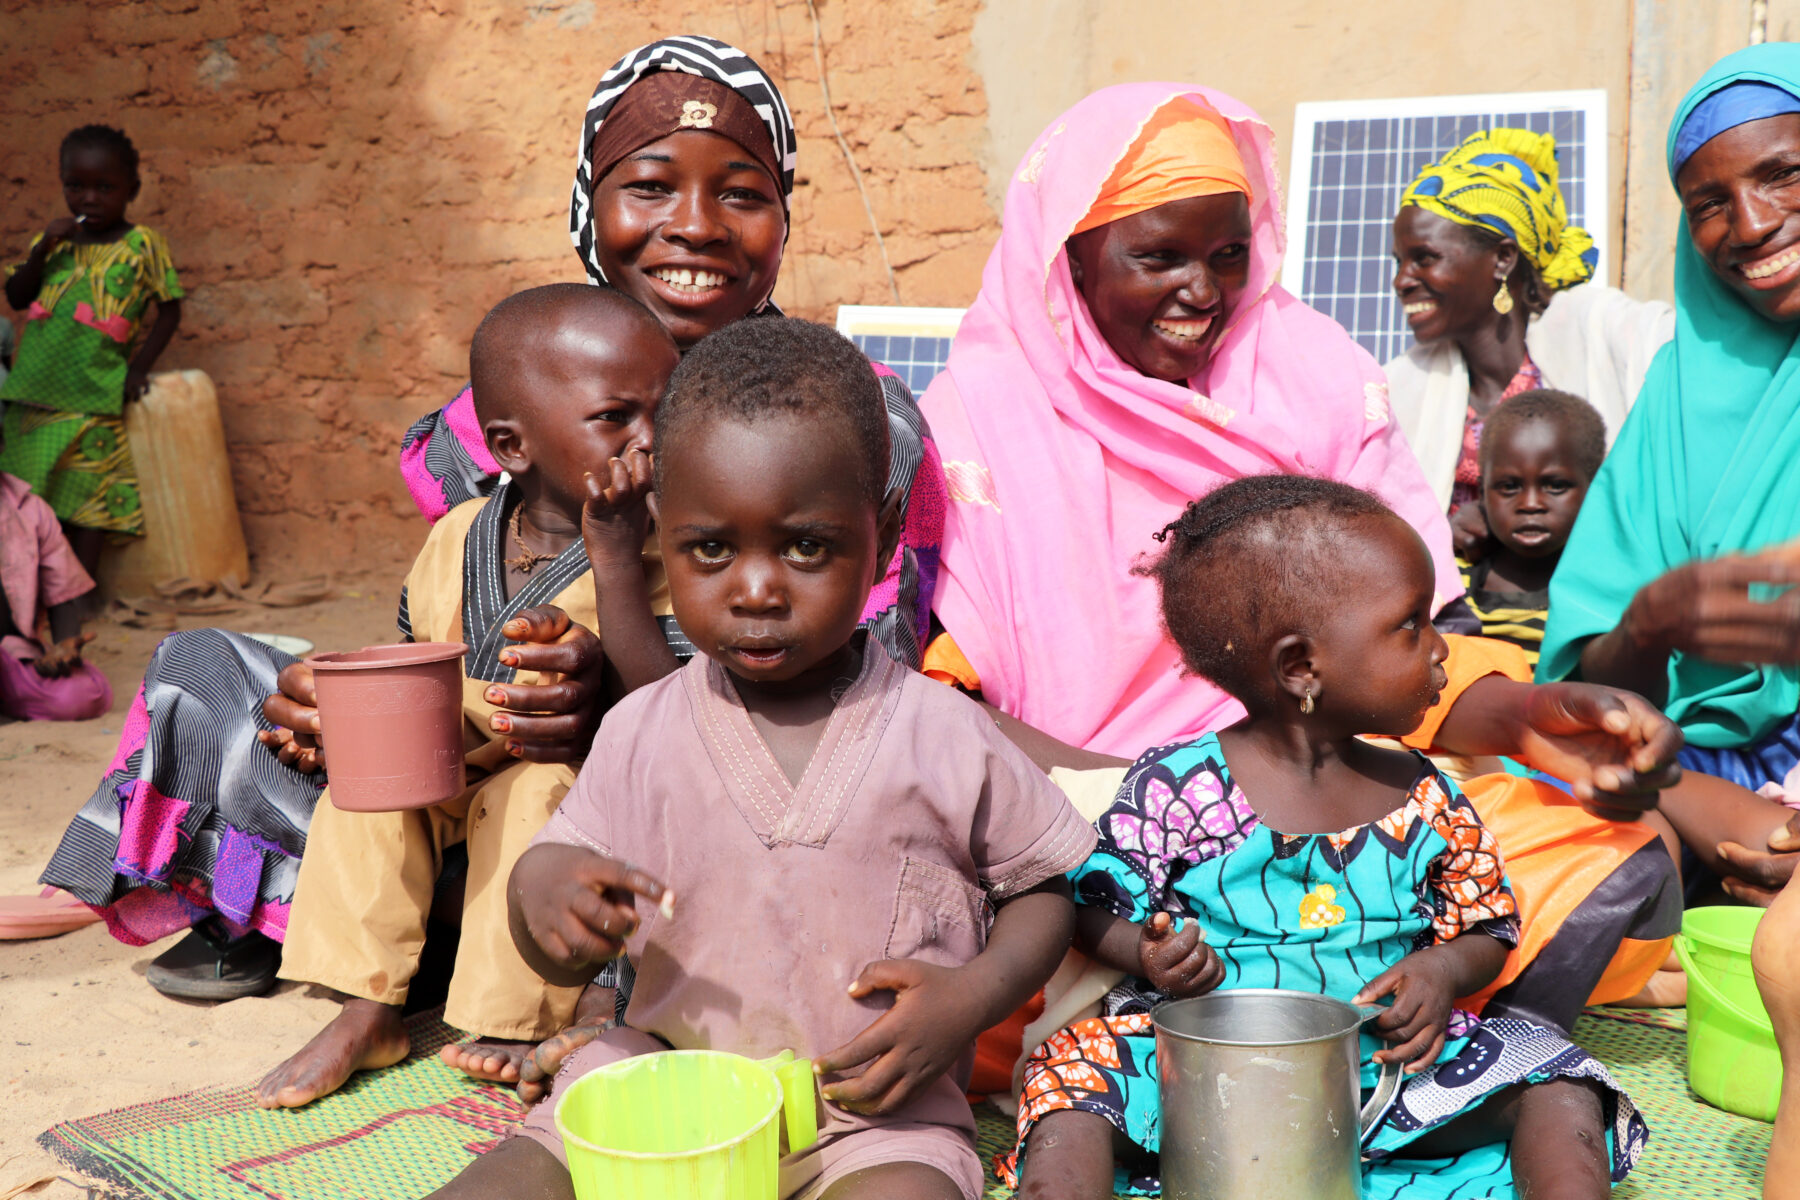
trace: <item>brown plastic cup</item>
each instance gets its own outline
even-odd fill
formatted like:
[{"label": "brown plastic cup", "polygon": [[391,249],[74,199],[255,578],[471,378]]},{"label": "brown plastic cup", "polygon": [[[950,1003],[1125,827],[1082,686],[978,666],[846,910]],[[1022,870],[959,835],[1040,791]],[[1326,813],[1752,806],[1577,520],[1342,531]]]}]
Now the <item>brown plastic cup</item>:
[{"label": "brown plastic cup", "polygon": [[462,643],[426,642],[366,647],[356,651],[314,655],[305,660],[313,669],[331,801],[342,810],[364,812],[398,811],[431,806],[453,798],[465,788],[461,660],[469,648]]}]

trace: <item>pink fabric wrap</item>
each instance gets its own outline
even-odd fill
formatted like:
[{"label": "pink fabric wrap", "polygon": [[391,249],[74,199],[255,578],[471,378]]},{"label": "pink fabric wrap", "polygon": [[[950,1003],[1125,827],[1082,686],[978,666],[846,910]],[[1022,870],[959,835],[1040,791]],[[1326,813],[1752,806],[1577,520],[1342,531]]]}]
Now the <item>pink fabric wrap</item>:
[{"label": "pink fabric wrap", "polygon": [[[1278,286],[1285,230],[1271,132],[1250,108],[1218,91],[1172,83],[1138,83],[1102,88],[1057,118],[1029,148],[1008,190],[1001,234],[948,359],[922,404],[943,458],[951,499],[935,611],[978,673],[988,701],[1067,742],[1122,756],[1223,726],[1241,715],[1242,707],[1207,681],[1182,675],[1178,652],[1162,631],[1156,585],[1130,572],[1185,503],[1230,480],[1259,473],[1299,471],[1373,489],[1421,533],[1437,564],[1439,604],[1461,594],[1446,521],[1388,409],[1385,376],[1341,327]],[[1099,334],[1070,276],[1063,245],[1143,126],[1164,104],[1180,96],[1195,96],[1216,108],[1228,122],[1251,182],[1253,239],[1248,283],[1208,364],[1186,387],[1145,377],[1123,362]]]}]

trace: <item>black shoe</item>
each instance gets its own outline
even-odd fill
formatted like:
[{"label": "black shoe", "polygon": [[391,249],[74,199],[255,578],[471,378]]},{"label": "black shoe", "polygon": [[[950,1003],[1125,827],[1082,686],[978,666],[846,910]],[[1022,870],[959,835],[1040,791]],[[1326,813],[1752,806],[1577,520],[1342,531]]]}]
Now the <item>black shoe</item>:
[{"label": "black shoe", "polygon": [[162,994],[175,998],[223,1001],[264,994],[276,983],[281,959],[280,944],[254,930],[238,939],[226,938],[212,921],[196,926],[184,939],[152,961],[147,971],[146,980]]}]

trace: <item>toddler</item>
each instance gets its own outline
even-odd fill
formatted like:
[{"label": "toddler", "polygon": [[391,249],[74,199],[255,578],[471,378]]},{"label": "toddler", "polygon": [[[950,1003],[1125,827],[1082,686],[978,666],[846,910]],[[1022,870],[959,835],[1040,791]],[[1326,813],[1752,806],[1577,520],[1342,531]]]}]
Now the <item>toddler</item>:
[{"label": "toddler", "polygon": [[608,1062],[669,1049],[722,1049],[761,1058],[787,1048],[815,1060],[825,1103],[818,1145],[782,1160],[782,1196],[907,1196],[978,1199],[984,1182],[965,1085],[976,1034],[1014,1010],[1050,976],[1069,943],[1074,919],[1065,872],[1087,859],[1094,831],[972,701],[895,662],[857,622],[898,536],[899,504],[886,495],[889,447],[880,385],[855,346],[825,327],[772,317],[739,322],[700,341],[680,362],[658,413],[653,502],[675,617],[699,652],[685,668],[631,694],[608,714],[576,785],[515,870],[509,887],[514,935],[525,958],[550,982],[577,985],[626,948],[637,971],[624,1021],[569,1057],[549,1099],[532,1110],[521,1132],[472,1165],[439,1196],[572,1195],[551,1113],[570,1081]]},{"label": "toddler", "polygon": [[[151,370],[177,329],[183,292],[164,236],[127,218],[127,208],[139,192],[138,153],[125,133],[105,125],[88,125],[73,130],[61,143],[59,161],[64,197],[71,215],[53,220],[33,240],[25,262],[9,267],[4,289],[11,308],[27,313],[13,368],[0,387],[6,445],[0,453],[0,470],[20,477],[55,509],[85,569],[94,573],[105,534],[142,536],[143,520],[136,477],[125,435],[123,405],[142,396]],[[157,313],[146,334],[143,321],[153,301]]]},{"label": "toddler", "polygon": [[[510,477],[489,496],[463,503],[435,525],[401,592],[400,627],[407,640],[465,642],[463,704],[469,787],[442,805],[402,812],[346,813],[321,800],[313,811],[288,917],[281,975],[343,992],[345,1006],[318,1036],[261,1080],[257,1094],[264,1107],[303,1105],[340,1086],[353,1072],[397,1062],[409,1050],[401,1012],[416,969],[444,847],[464,841],[468,855],[457,956],[446,1002],[445,1021],[478,1037],[444,1052],[452,1065],[511,1082],[527,1045],[566,1027],[574,1015],[580,988],[549,986],[522,962],[509,934],[505,882],[512,867],[576,778],[568,762],[524,762],[511,709],[558,680],[520,669],[512,640],[551,603],[590,627],[595,623],[581,523],[588,475],[650,443],[653,415],[677,356],[673,341],[647,309],[618,291],[568,283],[532,289],[504,300],[481,322],[470,349],[479,415],[489,447]],[[311,697],[310,683],[290,679],[297,666],[282,672],[283,705]],[[646,608],[668,611],[659,573],[647,565]],[[316,711],[307,706],[280,721],[291,731],[316,730]],[[620,523],[615,529],[641,554],[643,533]]]},{"label": "toddler", "polygon": [[1480,623],[1482,635],[1518,645],[1535,668],[1547,618],[1550,581],[1589,487],[1605,455],[1605,426],[1597,411],[1581,398],[1548,388],[1521,392],[1493,411],[1483,428],[1480,444],[1481,481],[1479,499],[1490,533],[1487,555],[1472,563],[1459,560],[1469,604]]},{"label": "toddler", "polygon": [[1223,732],[1146,752],[1132,767],[1112,807],[1098,820],[1099,848],[1075,874],[1079,947],[1130,977],[1106,998],[1102,1016],[1075,1022],[1036,1051],[1026,1069],[1019,1120],[1022,1167],[1024,1196],[1108,1197],[1113,1188],[1115,1131],[1143,1156],[1130,1162],[1131,1190],[1153,1191],[1159,1107],[1151,1010],[1157,1002],[1227,988],[1282,986],[1367,1005],[1391,997],[1390,1011],[1363,1027],[1362,1085],[1374,1085],[1381,1062],[1406,1063],[1403,1085],[1364,1139],[1366,1197],[1478,1196],[1603,1197],[1636,1160],[1648,1135],[1634,1108],[1599,1064],[1554,1031],[1511,1016],[1479,1021],[1453,1004],[1495,978],[1518,936],[1517,913],[1495,842],[1458,788],[1419,754],[1374,746],[1357,734],[1410,734],[1446,686],[1444,641],[1432,627],[1433,568],[1421,539],[1373,495],[1339,483],[1289,475],[1236,480],[1193,504],[1163,534],[1168,550],[1144,571],[1159,580],[1165,623],[1187,666],[1243,702],[1249,715]]}]

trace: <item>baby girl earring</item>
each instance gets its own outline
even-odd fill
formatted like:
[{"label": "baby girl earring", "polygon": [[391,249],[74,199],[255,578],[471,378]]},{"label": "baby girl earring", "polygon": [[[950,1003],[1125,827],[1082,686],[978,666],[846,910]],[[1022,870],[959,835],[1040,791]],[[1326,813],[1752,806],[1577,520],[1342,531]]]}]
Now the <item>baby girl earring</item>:
[{"label": "baby girl earring", "polygon": [[1314,712],[1315,704],[1314,694],[1310,689],[1304,692],[1299,707],[1299,709],[1302,715],[1310,715]]},{"label": "baby girl earring", "polygon": [[1514,301],[1510,294],[1506,281],[1502,280],[1499,285],[1492,302],[1492,306],[1496,312],[1504,316],[1512,311],[1514,307]]}]

